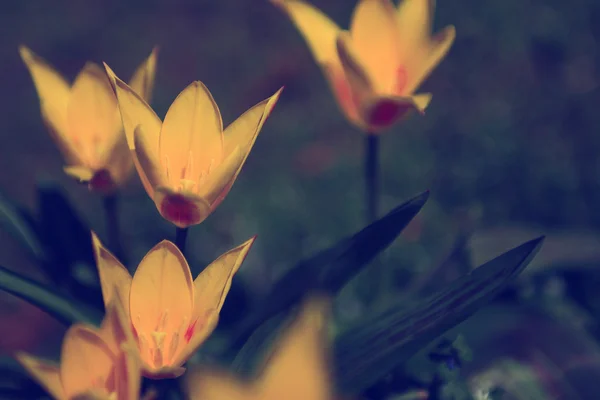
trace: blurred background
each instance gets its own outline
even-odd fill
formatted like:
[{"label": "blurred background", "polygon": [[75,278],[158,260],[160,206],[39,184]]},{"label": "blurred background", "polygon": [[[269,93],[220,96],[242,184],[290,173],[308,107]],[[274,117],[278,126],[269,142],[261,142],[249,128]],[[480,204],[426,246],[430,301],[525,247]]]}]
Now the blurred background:
[{"label": "blurred background", "polygon": [[[600,3],[589,0],[508,0],[487,2],[438,0],[435,21],[436,29],[453,23],[458,36],[449,54],[420,89],[434,93],[425,117],[414,116],[381,137],[381,214],[426,189],[432,190],[427,205],[383,257],[393,270],[394,283],[399,293],[421,284],[424,293],[439,287],[502,252],[542,233],[549,236],[542,250],[513,289],[519,302],[497,302],[457,328],[473,352],[473,361],[462,371],[473,389],[502,384],[507,391],[526,392],[519,384],[540,387],[548,397],[518,397],[583,399],[600,380],[600,350],[595,339],[600,308],[600,157],[599,73]],[[125,80],[156,45],[159,50],[153,105],[161,119],[178,93],[195,79],[207,84],[222,111],[225,126],[251,106],[285,86],[282,97],[264,127],[245,166],[227,199],[207,221],[191,229],[188,246],[196,271],[227,250],[258,234],[258,239],[242,269],[227,308],[232,320],[244,313],[244,303],[265,293],[276,278],[295,263],[361,228],[366,223],[363,196],[363,135],[343,118],[303,39],[284,14],[266,0],[131,0],[127,2],[114,0],[8,1],[0,4],[0,121],[0,193],[34,213],[40,208],[35,185],[57,185],[71,201],[83,221],[105,238],[101,200],[64,175],[62,158],[42,123],[36,90],[16,48],[24,43],[72,81],[86,61],[106,62]],[[9,295],[0,292],[0,353],[24,350],[44,354],[58,348],[64,328],[42,312]],[[133,266],[159,240],[174,237],[174,228],[161,218],[134,173],[121,197],[120,212],[124,243]],[[0,264],[40,280],[42,275],[11,236],[0,230]],[[315,0],[311,1],[343,27],[348,27],[354,1]],[[340,318],[352,319],[362,312],[355,289],[341,295]]]}]

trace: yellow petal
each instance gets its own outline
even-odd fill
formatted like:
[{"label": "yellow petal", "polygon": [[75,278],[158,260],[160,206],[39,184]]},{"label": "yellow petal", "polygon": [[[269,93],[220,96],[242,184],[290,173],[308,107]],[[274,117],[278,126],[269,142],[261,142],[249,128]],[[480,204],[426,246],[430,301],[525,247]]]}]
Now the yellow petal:
[{"label": "yellow petal", "polygon": [[[120,294],[116,292],[109,303],[106,307],[106,312],[99,331],[100,335],[110,348],[114,355],[124,350],[122,349],[136,346],[136,342],[133,335],[129,314],[129,310],[125,311],[123,300]],[[129,304],[129,298],[126,303]]]},{"label": "yellow petal", "polygon": [[149,56],[138,68],[133,75],[128,85],[147,102],[149,103],[152,97],[154,85],[156,68],[158,49],[156,46]]},{"label": "yellow petal", "polygon": [[324,63],[337,62],[336,45],[335,46],[336,37],[340,29],[332,20],[315,7],[303,1],[297,0],[270,0],[276,5],[281,7],[289,16],[303,36],[312,52],[314,57],[318,63]]},{"label": "yellow petal", "polygon": [[287,329],[277,343],[270,358],[266,361],[266,366],[258,383],[262,396],[269,399],[284,398],[290,400],[329,400],[333,399],[331,379],[328,363],[329,359],[325,356],[327,345],[326,316],[329,303],[325,298],[315,297],[306,302],[297,318]]},{"label": "yellow petal", "polygon": [[88,167],[82,166],[68,166],[63,168],[64,172],[68,175],[77,180],[81,183],[86,183],[92,180],[94,173],[96,172]]},{"label": "yellow petal", "polygon": [[80,164],[80,158],[74,149],[69,134],[67,126],[67,112],[70,96],[70,86],[66,80],[53,68],[43,59],[35,54],[28,48],[20,45],[19,50],[21,57],[29,70],[35,85],[40,101],[40,106],[43,118],[50,132],[67,161],[68,164]]},{"label": "yellow petal", "polygon": [[[123,132],[120,130],[120,138],[109,152],[109,157],[104,167],[109,173],[112,180],[116,186],[121,186],[127,181],[131,174],[133,167],[133,157],[129,149]],[[120,119],[118,123],[121,123]]]},{"label": "yellow petal", "polygon": [[17,360],[28,372],[53,398],[61,400],[67,400],[60,379],[60,374],[58,365],[36,358],[25,353],[20,352],[14,356]]},{"label": "yellow petal", "polygon": [[96,168],[103,166],[109,155],[109,151],[120,138],[120,124],[116,99],[106,74],[97,64],[87,63],[77,77],[73,85],[67,113],[68,127],[72,139],[78,146],[78,150],[83,153],[84,160],[91,166]]},{"label": "yellow petal", "polygon": [[448,52],[453,43],[456,36],[456,32],[454,26],[448,26],[438,33],[430,40],[426,49],[427,50],[420,63],[414,65],[412,73],[408,77],[406,93],[412,93],[429,75],[433,70],[438,65]]},{"label": "yellow petal", "polygon": [[429,40],[431,34],[433,17],[435,6],[435,0],[401,0],[397,8],[396,17],[398,25],[398,29],[399,47],[402,52],[402,58],[408,61],[411,56],[419,49],[425,47]]},{"label": "yellow petal", "polygon": [[130,300],[130,311],[134,328],[139,333],[164,332],[168,333],[177,332],[181,329],[184,321],[189,323],[192,312],[193,298],[194,294],[192,279],[188,264],[180,250],[172,243],[166,240],[161,242],[148,252],[139,265],[134,275],[131,287]]},{"label": "yellow petal", "polygon": [[198,224],[205,220],[211,212],[211,206],[202,198],[194,194],[187,192],[182,192],[174,191],[170,188],[166,187],[158,187],[155,191],[153,199],[161,215],[166,219],[178,227],[183,228]]},{"label": "yellow petal", "polygon": [[138,171],[143,181],[148,182],[150,190],[146,189],[150,197],[154,199],[154,188],[168,185],[167,180],[165,175],[165,171],[158,158],[158,142],[154,143],[150,142],[153,138],[145,134],[144,126],[139,125],[134,132],[134,153],[139,166]]},{"label": "yellow petal", "polygon": [[[186,335],[189,343],[178,356],[174,364],[178,365],[184,362],[200,345],[210,334],[214,328],[220,311],[230,289],[233,277],[240,267],[257,237],[253,237],[241,245],[223,254],[203,270],[194,281],[194,302],[193,317],[191,323],[193,327]],[[208,323],[209,318],[214,319],[214,323]]]},{"label": "yellow petal", "polygon": [[354,47],[358,56],[365,68],[377,92],[384,94],[391,94],[396,84],[396,79],[400,62],[400,51],[395,7],[390,0],[360,0],[354,11],[350,30]]},{"label": "yellow petal", "polygon": [[419,95],[405,97],[399,96],[381,96],[373,98],[365,105],[363,118],[368,125],[368,129],[369,133],[377,133],[382,130],[390,127],[395,123],[407,116],[413,111],[417,111],[422,114],[432,98],[430,94],[421,94]]},{"label": "yellow petal", "polygon": [[132,282],[132,278],[127,269],[113,256],[111,252],[104,247],[96,234],[92,231],[92,239],[95,258],[100,280],[104,303],[107,309],[116,296],[123,302],[123,309],[129,316],[129,301]]},{"label": "yellow petal", "polygon": [[211,94],[202,82],[196,81],[191,84],[179,94],[169,109],[165,117],[159,139],[159,158],[167,167],[167,176],[172,185],[179,185],[180,179],[196,180],[208,172],[211,167],[221,162],[223,155],[223,127],[220,112]]},{"label": "yellow petal", "polygon": [[203,180],[198,189],[198,195],[204,199],[207,203],[211,205],[211,210],[217,208],[213,205],[220,197],[224,198],[227,193],[224,193],[226,189],[230,189],[233,183],[234,178],[236,174],[240,169],[246,155],[237,148],[227,156],[228,157]]},{"label": "yellow petal", "polygon": [[[194,400],[266,400],[260,397],[255,388],[250,384],[235,378],[229,374],[221,371],[217,371],[213,369],[198,369],[188,372],[185,381],[187,389],[186,391],[189,399]],[[286,396],[280,399],[287,399]]]},{"label": "yellow petal", "polygon": [[141,363],[136,348],[128,347],[124,347],[115,362],[115,391],[117,395],[116,400],[139,400],[139,396],[141,383]]},{"label": "yellow petal", "polygon": [[70,327],[64,338],[61,355],[60,375],[65,394],[69,398],[78,394],[82,394],[91,389],[104,389],[111,390],[110,383],[108,379],[112,370],[115,356],[99,334],[90,328],[77,324]]}]

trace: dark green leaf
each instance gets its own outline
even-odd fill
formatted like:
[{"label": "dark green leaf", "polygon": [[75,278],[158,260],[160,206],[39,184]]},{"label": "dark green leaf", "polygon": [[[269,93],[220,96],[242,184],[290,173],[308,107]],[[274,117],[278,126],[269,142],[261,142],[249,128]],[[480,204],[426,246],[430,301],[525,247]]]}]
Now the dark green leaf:
[{"label": "dark green leaf", "polygon": [[255,313],[250,315],[243,323],[239,334],[234,342],[234,348],[239,348],[262,322],[290,307],[300,300],[307,291],[318,290],[333,293],[338,291],[378,254],[392,243],[425,204],[429,195],[428,190],[394,209],[386,215],[350,237],[344,239],[332,247],[321,252],[309,259],[301,262],[285,274],[275,285]]},{"label": "dark green leaf", "polygon": [[351,392],[358,392],[369,387],[443,333],[467,318],[487,303],[527,266],[542,245],[543,237],[525,243],[509,251],[479,267],[407,312],[400,307],[395,307],[378,316],[368,318],[359,324],[360,328],[347,332],[339,337],[335,345],[335,357],[337,369],[338,383],[342,389]]},{"label": "dark green leaf", "polygon": [[20,209],[19,206],[13,203],[4,196],[0,196],[0,226],[20,243],[31,255],[34,259],[43,261],[45,257],[43,246],[40,242],[33,225],[34,221],[25,211]]},{"label": "dark green leaf", "polygon": [[68,325],[78,322],[94,324],[98,324],[101,319],[101,315],[95,310],[90,309],[72,299],[67,298],[40,284],[32,281],[0,266],[0,289],[5,291],[31,303],[37,306],[59,321]]}]

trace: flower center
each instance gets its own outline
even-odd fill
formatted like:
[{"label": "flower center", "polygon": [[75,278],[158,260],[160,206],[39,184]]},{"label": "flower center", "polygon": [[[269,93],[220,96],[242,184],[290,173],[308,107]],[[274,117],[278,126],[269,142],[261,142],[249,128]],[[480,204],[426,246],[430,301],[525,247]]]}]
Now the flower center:
[{"label": "flower center", "polygon": [[168,155],[164,155],[163,167],[165,168],[167,180],[173,185],[172,189],[181,192],[197,193],[199,189],[211,172],[218,164],[216,158],[211,158],[207,167],[197,172],[194,163],[194,158],[191,150],[188,155],[185,167],[183,167],[179,176],[175,176],[171,167]]},{"label": "flower center", "polygon": [[[151,366],[155,368],[159,368],[170,363],[178,353],[181,341],[181,332],[188,327],[188,322],[185,317],[175,329],[169,323],[169,310],[165,309],[160,315],[154,329],[150,331],[141,332],[137,332],[139,348],[141,357]],[[141,317],[139,314],[137,317],[139,323]]]}]

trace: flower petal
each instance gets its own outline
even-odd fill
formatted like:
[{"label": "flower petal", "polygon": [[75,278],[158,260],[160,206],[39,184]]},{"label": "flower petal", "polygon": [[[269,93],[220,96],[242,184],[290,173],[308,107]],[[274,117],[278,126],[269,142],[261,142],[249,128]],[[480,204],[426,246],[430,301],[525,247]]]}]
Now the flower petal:
[{"label": "flower petal", "polygon": [[212,165],[220,163],[223,156],[223,126],[219,109],[208,89],[201,81],[195,81],[182,91],[171,105],[165,117],[159,140],[159,159],[166,164],[168,171],[168,178],[173,186],[179,185],[180,179],[196,180],[208,172]]},{"label": "flower petal", "polygon": [[435,7],[435,0],[401,0],[397,8],[396,17],[398,28],[399,47],[402,52],[402,58],[408,61],[411,56],[420,49],[426,47],[432,30],[432,24]]},{"label": "flower petal", "polygon": [[165,240],[161,242],[148,252],[139,265],[133,277],[130,296],[130,309],[133,325],[138,334],[142,333],[163,332],[173,333],[179,331],[184,323],[189,323],[192,313],[192,309],[194,292],[191,274],[187,261],[174,243]]},{"label": "flower petal", "polygon": [[454,26],[448,26],[438,33],[429,41],[426,54],[425,54],[421,63],[414,66],[414,70],[408,78],[406,93],[410,93],[419,87],[421,83],[425,80],[437,65],[438,65],[448,52],[454,41],[456,36],[456,31]]},{"label": "flower petal", "polygon": [[78,147],[79,151],[83,153],[84,161],[93,167],[103,166],[109,155],[109,152],[121,137],[120,124],[117,103],[109,81],[103,70],[96,64],[88,62],[77,76],[72,88],[67,113],[68,128],[73,141]]},{"label": "flower petal", "polygon": [[[136,342],[134,338],[131,326],[131,321],[129,315],[129,310],[125,311],[123,300],[120,293],[116,292],[109,303],[106,307],[106,313],[100,328],[100,335],[110,348],[114,354],[120,353],[124,347],[129,347],[137,349]],[[129,304],[129,298],[126,303]]]},{"label": "flower petal", "polygon": [[158,187],[155,191],[153,199],[161,216],[178,227],[183,228],[198,224],[205,220],[211,214],[211,207],[204,199],[194,194],[187,192],[182,192],[174,191],[170,188],[166,187]]},{"label": "flower petal", "polygon": [[366,105],[363,112],[365,121],[368,125],[369,133],[377,133],[382,130],[390,127],[401,119],[407,116],[410,112],[415,110],[422,114],[432,98],[430,94],[421,94],[407,97],[397,96],[381,96],[371,99]]},{"label": "flower petal", "polygon": [[96,234],[92,231],[92,240],[95,258],[100,280],[104,303],[107,309],[117,295],[122,304],[127,315],[129,315],[129,301],[132,282],[132,277],[128,271],[117,259],[112,253],[103,246]]},{"label": "flower petal", "polygon": [[115,356],[106,343],[97,332],[86,326],[77,324],[70,327],[63,341],[61,356],[60,377],[66,397],[71,398],[77,395],[82,394],[92,389],[110,389],[108,379],[113,367]]},{"label": "flower petal", "polygon": [[122,186],[129,178],[133,169],[133,157],[129,149],[124,135],[122,131],[120,131],[120,138],[109,152],[109,157],[106,163],[103,167],[109,172],[111,179],[116,186]]},{"label": "flower petal", "polygon": [[186,361],[191,355],[206,339],[212,332],[216,326],[219,314],[231,286],[233,277],[240,267],[257,237],[253,237],[241,245],[223,254],[203,270],[194,281],[194,306],[190,329],[186,333],[189,343],[177,357],[174,364],[178,365]]},{"label": "flower petal", "polygon": [[149,188],[146,188],[148,194],[152,199],[154,196],[154,189],[159,186],[167,186],[167,180],[164,174],[164,169],[158,158],[158,143],[151,143],[150,141],[152,138],[145,134],[144,126],[140,125],[134,130],[134,150],[133,150],[139,166],[138,171],[143,180],[148,183]]},{"label": "flower petal", "polygon": [[286,12],[305,39],[317,62],[321,64],[334,62],[337,63],[336,45],[335,47],[336,37],[340,29],[332,20],[315,7],[300,0],[271,0],[273,4],[277,5]]},{"label": "flower petal", "polygon": [[255,388],[249,383],[242,381],[227,373],[210,369],[198,368],[188,373],[185,379],[187,396],[191,399],[214,400],[261,400]]},{"label": "flower petal", "polygon": [[327,346],[326,316],[329,303],[325,298],[316,297],[306,302],[300,314],[286,330],[276,344],[272,354],[267,361],[258,383],[262,398],[285,398],[291,400],[329,400],[333,398],[331,378],[328,363],[328,359],[325,355]]},{"label": "flower petal", "polygon": [[116,399],[121,400],[137,400],[141,398],[139,396],[141,384],[141,364],[139,356],[137,352],[137,348],[128,347],[124,347],[115,362],[115,385]]},{"label": "flower petal", "polygon": [[59,366],[55,364],[36,358],[25,353],[19,352],[14,356],[17,360],[28,372],[53,398],[61,400],[67,400],[60,379]]},{"label": "flower petal", "polygon": [[155,47],[147,59],[142,62],[142,63],[134,73],[129,83],[130,87],[147,102],[149,103],[152,97],[154,85],[158,50],[158,47]]},{"label": "flower petal", "polygon": [[362,62],[377,92],[384,94],[391,94],[395,86],[397,70],[401,63],[395,7],[390,0],[360,0],[353,13],[350,31],[357,55]]},{"label": "flower petal", "polygon": [[28,69],[33,79],[40,102],[42,116],[50,132],[64,156],[67,160],[67,164],[80,164],[80,158],[73,147],[69,134],[67,126],[67,112],[70,96],[71,89],[69,83],[53,68],[43,59],[35,54],[25,46],[19,46],[20,55]]},{"label": "flower petal", "polygon": [[67,166],[62,169],[66,174],[77,180],[81,183],[87,183],[91,181],[96,171],[84,166]]},{"label": "flower petal", "polygon": [[233,183],[234,177],[240,169],[242,165],[246,155],[237,148],[236,147],[219,166],[212,171],[200,185],[198,189],[198,195],[204,199],[207,203],[211,205],[211,210],[213,210],[217,207],[213,205],[217,199],[226,197],[223,194],[226,189],[230,189]]}]

